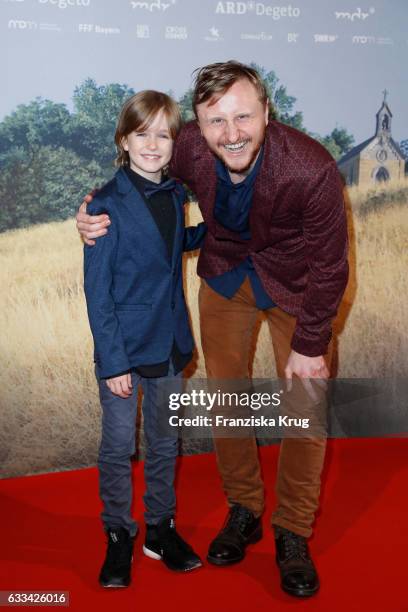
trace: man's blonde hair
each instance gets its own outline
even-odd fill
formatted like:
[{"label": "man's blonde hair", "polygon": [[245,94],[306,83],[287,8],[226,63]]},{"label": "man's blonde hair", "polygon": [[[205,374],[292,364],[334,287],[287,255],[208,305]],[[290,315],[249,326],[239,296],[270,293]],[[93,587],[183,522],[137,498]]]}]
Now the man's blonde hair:
[{"label": "man's blonde hair", "polygon": [[[197,118],[197,105],[205,102],[210,101],[210,104],[215,104],[235,82],[245,79],[253,84],[258,94],[259,100],[264,106],[268,104],[268,94],[265,86],[258,72],[253,68],[234,60],[224,62],[220,62],[207,65],[194,71],[196,73],[194,87],[192,104],[195,115]],[[273,114],[273,108],[269,105],[270,114]]]}]

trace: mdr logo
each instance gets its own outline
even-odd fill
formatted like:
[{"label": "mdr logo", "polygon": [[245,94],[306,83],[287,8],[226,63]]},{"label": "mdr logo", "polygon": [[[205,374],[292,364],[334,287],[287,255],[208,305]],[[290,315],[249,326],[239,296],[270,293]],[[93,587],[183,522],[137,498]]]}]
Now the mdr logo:
[{"label": "mdr logo", "polygon": [[253,13],[259,16],[268,16],[275,20],[278,20],[282,18],[299,18],[301,13],[300,8],[296,7],[292,7],[292,5],[283,6],[269,5],[262,2],[258,2],[250,1],[246,2],[238,1],[220,1],[216,3],[215,14],[224,14],[245,15],[249,13]]}]

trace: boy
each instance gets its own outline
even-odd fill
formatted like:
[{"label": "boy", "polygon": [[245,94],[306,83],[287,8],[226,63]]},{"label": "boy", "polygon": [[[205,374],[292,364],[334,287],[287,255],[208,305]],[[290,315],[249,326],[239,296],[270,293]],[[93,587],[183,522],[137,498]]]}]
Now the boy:
[{"label": "boy", "polygon": [[192,358],[193,343],[182,286],[182,251],[199,248],[206,231],[205,224],[185,229],[183,210],[185,192],[180,184],[163,176],[172,154],[174,139],[181,127],[181,117],[176,103],[164,93],[143,90],[128,100],[121,111],[115,136],[118,155],[116,162],[120,167],[114,178],[100,190],[88,208],[91,214],[108,213],[111,220],[111,231],[93,247],[84,246],[84,284],[89,320],[95,344],[95,368],[103,414],[101,441],[98,460],[100,493],[103,504],[102,518],[108,541],[106,557],[99,576],[100,584],[105,587],[129,586],[133,543],[138,528],[131,516],[132,485],[130,456],[135,452],[135,424],[137,405],[137,386],[141,385],[144,392],[143,411],[146,442],[145,474],[146,492],[144,497],[146,526],[145,555],[162,560],[173,571],[188,571],[201,566],[201,560],[176,531],[174,519],[175,508],[174,476],[178,439],[159,436],[158,386],[166,378],[181,385],[182,370]]}]

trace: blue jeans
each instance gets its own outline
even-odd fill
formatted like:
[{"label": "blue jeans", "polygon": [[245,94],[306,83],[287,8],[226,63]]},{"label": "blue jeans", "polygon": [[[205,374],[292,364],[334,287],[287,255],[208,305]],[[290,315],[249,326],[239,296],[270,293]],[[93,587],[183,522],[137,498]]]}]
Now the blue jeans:
[{"label": "blue jeans", "polygon": [[122,526],[128,530],[131,536],[136,535],[138,527],[131,515],[132,489],[131,468],[130,458],[135,452],[135,446],[138,384],[142,386],[144,395],[142,408],[143,410],[146,451],[144,469],[146,489],[144,497],[145,512],[144,516],[147,524],[157,524],[161,519],[174,515],[176,504],[174,487],[175,465],[178,452],[178,437],[163,437],[160,433],[158,386],[172,380],[172,392],[176,383],[182,390],[182,373],[175,375],[171,364],[168,376],[160,378],[145,378],[133,372],[131,374],[133,389],[132,395],[125,399],[115,395],[111,392],[105,380],[99,378],[97,367],[95,371],[98,382],[100,399],[102,410],[102,434],[98,459],[100,497],[103,503],[102,520],[105,528]]}]

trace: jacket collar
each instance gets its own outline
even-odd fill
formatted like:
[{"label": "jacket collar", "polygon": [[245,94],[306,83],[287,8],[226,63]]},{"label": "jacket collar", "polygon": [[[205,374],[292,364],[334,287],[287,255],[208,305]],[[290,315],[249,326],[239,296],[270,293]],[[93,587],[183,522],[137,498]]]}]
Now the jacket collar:
[{"label": "jacket collar", "polygon": [[133,185],[131,181],[127,175],[123,167],[120,167],[116,173],[115,177],[117,185],[118,192],[123,195],[127,194],[127,193],[133,189]]}]

